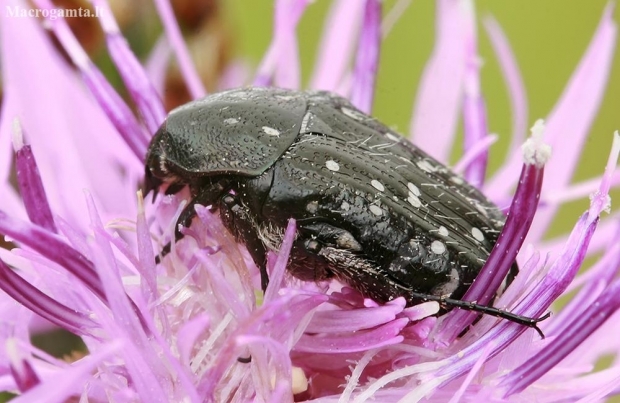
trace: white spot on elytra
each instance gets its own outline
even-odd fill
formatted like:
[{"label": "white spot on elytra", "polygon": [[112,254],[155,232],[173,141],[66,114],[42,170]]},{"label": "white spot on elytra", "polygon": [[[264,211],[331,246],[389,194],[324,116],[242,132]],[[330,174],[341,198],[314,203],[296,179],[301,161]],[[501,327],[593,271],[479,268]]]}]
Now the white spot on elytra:
[{"label": "white spot on elytra", "polygon": [[436,240],[431,243],[431,252],[435,254],[442,254],[446,251],[446,247],[444,243],[440,241]]},{"label": "white spot on elytra", "polygon": [[381,216],[383,213],[383,211],[379,206],[375,205],[371,205],[369,208],[372,213],[378,216]]},{"label": "white spot on elytra", "polygon": [[386,132],[385,135],[387,138],[395,142],[399,142],[401,139],[402,138],[398,135],[390,132]]},{"label": "white spot on elytra", "polygon": [[365,116],[361,113],[355,110],[346,107],[342,107],[341,110],[345,115],[355,120],[364,120]]},{"label": "white spot on elytra", "polygon": [[458,185],[460,185],[464,184],[464,179],[459,176],[455,176],[457,175],[450,177],[450,181]]},{"label": "white spot on elytra", "polygon": [[238,118],[226,118],[225,120],[224,118],[224,123],[228,125],[232,125],[236,124],[240,122],[240,119]]},{"label": "white spot on elytra", "polygon": [[349,203],[345,201],[344,200],[341,204],[341,209],[344,211],[349,211],[350,207]]},{"label": "white spot on elytra", "polygon": [[421,160],[416,163],[416,164],[420,169],[426,172],[433,172],[437,169],[434,166],[427,161],[425,160]]},{"label": "white spot on elytra", "polygon": [[325,164],[328,169],[335,172],[339,171],[340,168],[338,163],[336,161],[332,160],[328,160]]},{"label": "white spot on elytra", "polygon": [[410,182],[408,182],[407,186],[409,190],[410,190],[412,194],[419,197],[421,194],[421,193],[418,187],[414,184]]},{"label": "white spot on elytra", "polygon": [[473,227],[471,231],[471,233],[475,240],[480,241],[478,242],[483,242],[485,239],[484,235],[480,229],[476,227]]},{"label": "white spot on elytra", "polygon": [[300,133],[306,133],[307,131],[308,125],[312,116],[312,113],[308,112],[304,115],[304,116],[301,123]]},{"label": "white spot on elytra", "polygon": [[407,200],[412,206],[417,208],[421,207],[422,204],[419,198],[413,194],[409,192],[409,196]]},{"label": "white spot on elytra", "polygon": [[378,181],[373,179],[371,182],[371,184],[373,187],[381,192],[383,192],[385,189],[382,183]]},{"label": "white spot on elytra", "polygon": [[268,135],[277,137],[280,135],[280,131],[274,128],[266,126],[263,126],[262,128],[263,132],[267,134]]},{"label": "white spot on elytra", "polygon": [[447,237],[449,234],[449,232],[446,227],[442,226],[441,225],[438,229],[438,233],[440,236]]}]

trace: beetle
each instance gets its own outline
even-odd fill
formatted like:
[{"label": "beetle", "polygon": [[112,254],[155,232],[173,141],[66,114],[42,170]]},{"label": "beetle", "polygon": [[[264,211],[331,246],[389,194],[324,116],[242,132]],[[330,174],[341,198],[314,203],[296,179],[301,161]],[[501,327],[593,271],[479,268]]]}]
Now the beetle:
[{"label": "beetle", "polygon": [[[247,87],[213,94],[173,110],[151,141],[145,161],[145,184],[147,192],[165,187],[166,194],[174,194],[189,185],[191,200],[181,213],[177,223],[188,227],[195,215],[194,204],[211,205],[237,240],[245,245],[260,270],[263,291],[267,288],[266,252],[279,249],[288,220],[292,217],[297,221],[297,233],[291,252],[288,271],[301,280],[318,281],[336,278],[381,304],[403,295],[409,305],[429,300],[439,301],[444,311],[455,306],[501,317],[535,328],[537,320],[461,299],[483,266],[498,237],[505,220],[503,213],[476,189],[446,167],[378,121],[357,109],[346,99],[325,91],[296,91],[284,89]],[[519,270],[514,264],[511,277]],[[177,225],[176,239],[182,237]]]}]

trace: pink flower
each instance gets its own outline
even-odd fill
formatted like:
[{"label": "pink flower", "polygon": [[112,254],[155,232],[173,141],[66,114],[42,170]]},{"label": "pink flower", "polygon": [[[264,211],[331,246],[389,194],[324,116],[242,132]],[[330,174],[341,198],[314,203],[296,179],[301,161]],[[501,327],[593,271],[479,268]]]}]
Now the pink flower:
[{"label": "pink flower", "polygon": [[[617,214],[600,216],[610,209],[609,189],[619,183],[614,169],[620,148],[620,135],[614,134],[607,164],[597,160],[604,175],[576,185],[569,182],[605,89],[617,32],[608,6],[587,51],[550,116],[534,124],[531,138],[523,142],[527,125],[522,84],[507,41],[496,22],[484,21],[510,89],[514,139],[506,163],[490,177],[485,174],[491,138],[487,130],[483,95],[480,91],[473,8],[468,0],[439,0],[437,12],[437,44],[423,75],[412,118],[411,141],[444,162],[454,142],[456,121],[462,116],[465,136],[464,157],[454,168],[509,213],[498,243],[466,298],[488,304],[517,255],[521,272],[493,305],[520,315],[541,318],[562,295],[574,294],[570,302],[538,325],[546,337],[513,322],[485,315],[473,324],[476,314],[456,309],[438,318],[436,301],[408,307],[401,297],[381,306],[340,283],[301,282],[285,271],[296,225],[290,221],[279,255],[269,255],[270,285],[262,296],[258,268],[207,207],[196,206],[197,218],[160,265],[154,259],[171,235],[185,195],[159,196],[155,203],[136,195],[144,174],[143,160],[150,138],[166,117],[159,94],[161,82],[153,81],[121,35],[104,0],[92,0],[100,10],[109,52],[138,111],[136,116],[76,42],[63,19],[14,18],[5,13],[0,27],[4,94],[0,127],[0,232],[17,247],[0,251],[0,388],[17,395],[14,402],[64,401],[78,397],[87,401],[357,401],[596,401],[619,391],[618,362],[601,371],[593,367],[601,357],[619,351],[618,331],[620,246]],[[370,112],[381,41],[381,3],[377,0],[361,2],[335,1],[315,71],[311,86],[342,93],[363,111]],[[254,76],[254,84],[299,88],[300,76],[295,28],[309,2],[305,0],[277,0],[273,40]],[[29,343],[38,316],[81,337],[90,353],[70,363],[52,357]],[[204,95],[166,0],[156,0],[167,36],[194,98]],[[569,233],[550,241],[542,238],[561,203],[590,194],[590,206]],[[51,43],[42,25],[50,28],[72,61],[72,67]],[[231,72],[226,81],[233,86],[249,84]],[[595,262],[586,273],[577,274],[587,256]],[[33,1],[42,11],[52,7],[48,0]],[[10,0],[8,7],[27,8],[20,0]],[[18,187],[9,179],[15,170]]]}]

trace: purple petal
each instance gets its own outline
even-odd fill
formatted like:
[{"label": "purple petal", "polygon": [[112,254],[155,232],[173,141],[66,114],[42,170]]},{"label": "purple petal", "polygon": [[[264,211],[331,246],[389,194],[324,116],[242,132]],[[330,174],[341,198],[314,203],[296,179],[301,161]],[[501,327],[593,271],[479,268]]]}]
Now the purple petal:
[{"label": "purple petal", "polygon": [[[515,195],[508,214],[507,220],[489,257],[480,273],[472,285],[461,299],[469,301],[475,301],[479,304],[485,305],[491,301],[502,282],[510,270],[523,243],[533,220],[537,207],[543,180],[544,169],[540,160],[526,159]],[[476,313],[457,309],[447,315],[444,320],[443,327],[438,339],[446,345],[452,342],[464,328],[473,322],[477,315]],[[531,151],[534,155],[545,152],[545,145],[533,140],[529,146],[537,148],[537,151]]]},{"label": "purple petal", "polygon": [[319,89],[331,91],[337,91],[347,70],[361,24],[364,4],[361,0],[337,0],[332,3],[328,16],[324,25],[323,33],[309,87],[313,89]]},{"label": "purple petal", "polygon": [[500,383],[500,387],[504,387],[506,397],[522,391],[554,367],[562,360],[571,353],[601,326],[614,313],[620,308],[620,281],[615,281],[600,297],[581,314],[575,317],[551,343],[540,352],[531,358],[523,365],[512,371],[508,376],[504,376]]},{"label": "purple petal", "polygon": [[122,35],[109,7],[106,1],[100,0],[93,0],[93,4],[99,12],[99,20],[106,35],[108,50],[122,79],[137,107],[149,132],[155,133],[166,117],[166,113],[160,97],[146,75],[145,70],[129,47],[127,41]]},{"label": "purple petal", "polygon": [[199,75],[192,60],[186,44],[184,40],[170,4],[169,0],[155,0],[156,7],[164,28],[166,35],[177,58],[180,70],[186,82],[187,87],[193,99],[197,99],[206,95],[206,91],[203,85]]},{"label": "purple petal", "polygon": [[[547,121],[547,141],[552,146],[554,154],[562,157],[553,159],[546,169],[547,179],[542,194],[552,193],[562,189],[569,183],[593,119],[605,91],[614,51],[616,32],[616,26],[612,19],[613,6],[609,5],[605,10],[598,28],[587,50],[564,92]],[[489,183],[489,189],[493,189],[495,194],[506,194],[513,185],[512,174],[519,161],[513,156]],[[556,211],[554,206],[540,210],[527,238],[532,242],[539,240],[546,231]]]},{"label": "purple petal", "polygon": [[60,403],[68,401],[81,393],[87,381],[91,378],[94,371],[107,360],[112,358],[119,354],[122,346],[118,343],[111,343],[99,347],[84,358],[74,363],[68,368],[53,373],[47,377],[40,383],[26,393],[11,400],[21,403],[56,402]]},{"label": "purple petal", "polygon": [[129,108],[115,90],[111,86],[104,76],[91,62],[83,67],[84,81],[99,103],[102,109],[109,118],[139,161],[142,161],[146,155],[147,143],[144,139],[145,135],[139,123]]},{"label": "purple petal", "polygon": [[26,210],[31,221],[51,232],[58,233],[41,179],[36,161],[29,145],[24,145],[21,126],[18,120],[15,120],[13,142],[16,153],[16,168],[17,180]]},{"label": "purple petal", "polygon": [[364,16],[354,69],[350,100],[359,109],[367,113],[371,113],[378,67],[381,40],[381,32],[380,28],[381,20],[381,3],[377,0],[366,0]]},{"label": "purple petal", "polygon": [[145,63],[145,68],[148,79],[152,84],[160,99],[164,93],[165,80],[171,55],[171,49],[165,37],[160,37],[159,39],[153,47]]},{"label": "purple petal", "polygon": [[271,367],[270,376],[262,378],[271,384],[272,379],[287,383],[287,390],[292,390],[291,383],[292,373],[291,362],[288,351],[284,345],[268,337],[254,336],[237,336],[237,342],[241,345],[254,345],[254,347],[266,352],[270,352],[270,361],[258,366],[266,369]]},{"label": "purple petal", "polygon": [[461,103],[465,58],[463,39],[461,8],[461,2],[444,0],[439,0],[437,4],[437,13],[436,42],[431,58],[425,68],[416,98],[410,129],[410,133],[412,142],[440,161],[448,161],[449,154],[452,146]]},{"label": "purple petal", "polygon": [[216,357],[213,361],[215,364],[205,371],[198,384],[200,393],[208,399],[213,399],[214,391],[217,385],[222,379],[227,370],[236,360],[239,348],[236,342],[236,338],[242,335],[255,331],[256,327],[260,326],[269,317],[275,315],[278,310],[285,310],[286,304],[290,302],[290,298],[280,298],[272,301],[267,305],[262,306],[253,312],[252,321],[246,321],[237,331],[238,334],[231,334],[215,353]]},{"label": "purple petal", "polygon": [[143,401],[164,402],[169,400],[165,389],[170,389],[170,385],[167,381],[166,371],[158,359],[159,355],[152,347],[136,310],[125,292],[116,261],[109,243],[100,233],[104,231],[92,199],[87,197],[95,238],[96,248],[93,247],[95,266],[101,279],[113,320],[106,323],[104,318],[100,318],[105,326],[114,331],[115,336],[127,341],[124,344],[124,362],[129,372],[135,389]]},{"label": "purple petal", "polygon": [[300,88],[300,70],[297,43],[296,27],[310,0],[276,0],[275,8],[274,27],[274,32],[271,44],[257,70],[254,85],[259,86],[267,86],[272,83],[279,87],[298,89]]},{"label": "purple petal", "polygon": [[183,324],[177,333],[177,345],[179,352],[180,360],[183,365],[190,366],[196,346],[196,343],[200,343],[204,342],[201,338],[210,325],[210,320],[207,314],[202,314],[193,318],[188,322]]},{"label": "purple petal", "polygon": [[[551,266],[543,280],[535,284],[533,290],[522,299],[513,310],[517,314],[530,317],[539,317],[566,289],[578,271],[585,257],[585,252],[599,220],[600,213],[608,207],[609,197],[607,193],[612,171],[608,169],[600,186],[599,192],[591,200],[590,210],[582,215],[575,226],[565,247],[561,254]],[[450,363],[431,376],[442,378],[441,385],[464,374],[471,369],[489,342],[493,341],[497,342],[496,348],[490,353],[490,358],[495,356],[514,341],[526,328],[508,321],[501,321],[480,337],[472,344],[460,350],[457,355],[447,359]],[[620,148],[620,136],[616,136],[609,159],[608,168],[615,166]],[[491,318],[484,318],[475,326],[481,326]],[[506,293],[496,303],[501,306],[504,302]]]},{"label": "purple petal", "polygon": [[[2,116],[0,123],[0,142],[10,141],[13,118],[19,117],[34,152],[52,211],[68,220],[81,229],[87,228],[85,207],[81,197],[83,189],[93,189],[102,207],[106,219],[116,216],[134,216],[135,203],[130,200],[136,185],[132,179],[143,175],[143,164],[136,159],[88,92],[75,72],[57,51],[36,18],[9,18],[2,12],[0,23],[2,46],[0,45],[4,93]],[[13,205],[13,192],[3,193],[2,204],[7,209]],[[10,163],[11,159],[1,159],[1,164]],[[13,6],[23,4],[12,0],[9,4]],[[72,112],[70,120],[66,118],[68,111]],[[10,209],[21,215],[22,210]]]},{"label": "purple petal", "polygon": [[464,171],[474,162],[480,158],[487,154],[488,154],[488,150],[497,140],[497,135],[488,135],[480,139],[474,144],[469,147],[461,157],[457,163],[452,167],[453,172],[461,174]]},{"label": "purple petal", "polygon": [[[569,324],[572,319],[583,314],[583,310],[592,305],[609,284],[615,276],[620,266],[620,245],[616,241],[620,235],[620,231],[617,231],[611,242],[608,249],[603,257],[579,279],[586,282],[576,295],[566,304],[545,329],[546,335],[554,335],[562,333]],[[571,288],[575,287],[575,282],[572,282]]]},{"label": "purple petal", "polygon": [[87,315],[66,306],[49,297],[18,275],[15,271],[11,269],[0,259],[0,288],[22,305],[44,318],[57,325],[77,335],[92,335],[92,330],[98,327]]},{"label": "purple petal", "polygon": [[361,330],[368,329],[393,321],[403,308],[395,305],[386,304],[386,305],[374,308],[366,308],[350,310],[344,310],[322,311],[316,312],[305,330],[306,333],[330,333],[353,332]]},{"label": "purple petal", "polygon": [[15,381],[15,383],[22,394],[40,383],[40,380],[29,360],[19,351],[14,339],[8,339],[6,345],[7,355],[11,362],[10,369],[11,374]]},{"label": "purple petal", "polygon": [[[466,152],[488,135],[488,130],[485,101],[481,93],[480,82],[480,70],[481,62],[477,51],[476,20],[471,2],[466,2],[464,14],[462,21],[464,33],[465,61],[465,66],[463,80],[464,95],[463,106],[464,148]],[[488,159],[488,154],[485,152],[469,164],[465,173],[465,178],[474,186],[481,187],[485,177]]]},{"label": "purple petal", "polygon": [[497,58],[506,84],[508,88],[509,100],[512,112],[512,127],[511,144],[509,148],[508,155],[512,155],[524,141],[527,132],[528,118],[528,109],[526,89],[517,63],[507,38],[500,26],[493,17],[490,16],[483,19],[483,25],[486,30],[490,40],[492,47]]},{"label": "purple petal", "polygon": [[317,335],[313,336],[304,334],[295,346],[295,350],[300,352],[315,353],[344,353],[362,351],[402,342],[404,338],[398,334],[409,322],[407,318],[401,318],[390,322],[371,330],[340,334],[330,335]]},{"label": "purple petal", "polygon": [[153,252],[153,246],[151,240],[151,235],[146,220],[144,209],[144,202],[139,191],[138,212],[136,226],[139,263],[136,267],[139,271],[141,276],[141,286],[143,295],[146,297],[148,303],[152,303],[158,298],[159,294],[157,286],[157,271],[155,265],[155,256]]},{"label": "purple petal", "polygon": [[[547,204],[553,204],[559,206],[566,203],[587,198],[592,193],[597,189],[601,179],[600,177],[594,177],[594,178],[571,184],[560,191],[545,195],[542,203]],[[620,186],[620,172],[614,172],[614,173],[611,179],[611,187],[614,188]]]},{"label": "purple petal", "polygon": [[4,212],[0,211],[0,232],[31,248],[47,258],[63,267],[79,279],[93,291],[98,296],[103,299],[103,291],[101,287],[101,283],[94,269],[92,262],[72,248],[67,245],[60,237],[38,226],[8,217]]},{"label": "purple petal", "polygon": [[[242,295],[246,296],[246,302],[238,301],[238,293],[233,290],[231,284],[223,284],[227,282],[225,277],[213,270],[209,272],[216,282],[222,281],[218,291],[229,293],[227,298],[230,302],[231,308],[241,315],[241,309],[244,313],[240,317],[248,317],[251,307],[255,306],[254,290],[248,269],[239,250],[239,246],[234,238],[230,233],[223,225],[218,215],[212,213],[206,208],[197,204],[195,207],[198,217],[207,227],[210,235],[217,243],[221,248],[222,253],[230,260],[228,268],[234,268],[239,274],[242,290]],[[199,257],[204,260],[204,254]]]},{"label": "purple petal", "polygon": [[278,258],[271,273],[269,286],[268,286],[264,296],[264,302],[268,302],[276,297],[278,291],[281,287],[289,259],[290,252],[295,239],[296,229],[296,223],[294,219],[290,219],[288,223],[280,250],[278,254]]},{"label": "purple petal", "polygon": [[[49,17],[46,21],[73,62],[80,70],[84,76],[85,82],[118,131],[139,160],[141,161],[146,152],[147,141],[142,129],[129,108],[109,83],[99,69],[95,66],[70,30],[64,18],[53,19]],[[35,0],[36,5],[42,9],[53,9],[54,5],[48,0]]]}]

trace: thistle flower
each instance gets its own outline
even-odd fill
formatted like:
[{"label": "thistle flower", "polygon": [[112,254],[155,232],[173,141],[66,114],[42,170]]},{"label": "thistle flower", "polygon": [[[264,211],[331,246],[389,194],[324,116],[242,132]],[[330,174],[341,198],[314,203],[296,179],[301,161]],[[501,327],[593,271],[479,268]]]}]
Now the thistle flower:
[{"label": "thistle flower", "polygon": [[[165,117],[158,86],[129,49],[104,0],[94,0],[106,35],[108,50],[139,113],[135,115],[77,43],[62,18],[44,21],[71,60],[72,66],[56,51],[39,20],[3,17],[1,52],[4,94],[0,136],[0,233],[17,246],[10,251],[0,248],[0,389],[16,394],[14,401],[65,401],[79,398],[85,401],[385,401],[597,401],[620,390],[617,360],[602,371],[593,366],[601,357],[618,352],[618,311],[620,304],[620,246],[616,216],[600,218],[610,207],[609,189],[619,182],[614,170],[620,146],[620,137],[615,135],[603,176],[572,185],[570,179],[606,84],[617,31],[608,6],[584,57],[551,115],[533,126],[531,139],[522,142],[525,120],[520,80],[507,42],[497,24],[487,20],[488,31],[510,86],[514,110],[514,138],[507,161],[490,179],[485,180],[488,149],[494,138],[488,135],[475,43],[475,18],[469,0],[438,2],[437,45],[423,75],[410,129],[414,143],[445,162],[460,113],[464,121],[465,154],[455,168],[501,206],[508,206],[508,219],[497,245],[465,298],[488,304],[516,255],[521,272],[493,305],[520,315],[541,317],[559,297],[573,292],[571,301],[540,324],[545,339],[515,323],[456,310],[437,318],[438,304],[432,301],[407,308],[402,297],[381,306],[341,284],[301,282],[287,275],[286,268],[296,226],[290,221],[279,254],[267,256],[271,283],[262,296],[258,268],[207,207],[196,206],[197,218],[163,263],[155,265],[155,254],[170,238],[184,202],[183,194],[158,198],[154,203],[135,196],[144,172],[143,158],[150,138]],[[311,86],[343,93],[362,110],[370,112],[381,40],[379,0],[360,2],[335,1],[325,36],[329,38],[353,38],[358,16],[362,26],[352,70],[348,66],[353,49],[348,41],[326,41]],[[299,88],[300,78],[295,29],[309,1],[277,0],[274,38],[254,76],[254,84]],[[83,338],[89,354],[66,363],[33,346],[29,339],[39,316]],[[193,97],[204,95],[166,0],[155,1],[171,46]],[[571,232],[549,242],[541,239],[562,202],[592,193],[589,209],[576,222]],[[248,84],[232,70],[225,81],[229,87]],[[589,271],[577,275],[586,256],[596,260]],[[49,0],[34,0],[36,8],[51,9]],[[14,165],[18,190],[9,180]],[[27,7],[18,0],[10,0],[10,7]]]}]

